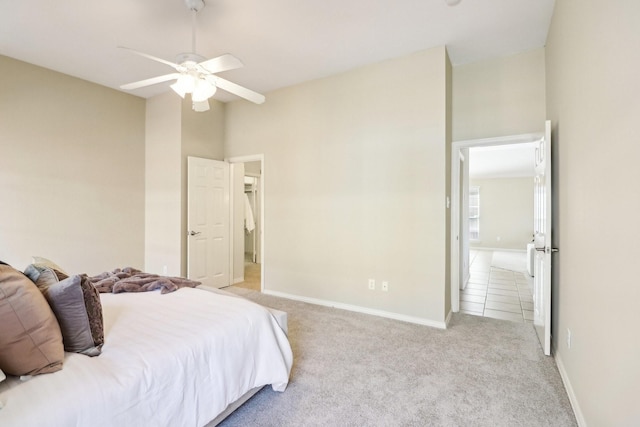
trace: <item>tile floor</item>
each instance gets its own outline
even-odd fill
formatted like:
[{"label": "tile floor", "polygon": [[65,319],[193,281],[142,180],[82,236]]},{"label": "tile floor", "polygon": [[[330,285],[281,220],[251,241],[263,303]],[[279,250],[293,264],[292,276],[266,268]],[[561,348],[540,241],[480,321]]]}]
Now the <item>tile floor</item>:
[{"label": "tile floor", "polygon": [[[470,250],[470,279],[465,289],[460,292],[460,308],[462,313],[518,322],[533,323],[533,297],[532,291],[533,279],[524,271],[514,271],[492,267],[493,251],[477,250]],[[521,257],[525,258],[527,254],[523,252]]]}]

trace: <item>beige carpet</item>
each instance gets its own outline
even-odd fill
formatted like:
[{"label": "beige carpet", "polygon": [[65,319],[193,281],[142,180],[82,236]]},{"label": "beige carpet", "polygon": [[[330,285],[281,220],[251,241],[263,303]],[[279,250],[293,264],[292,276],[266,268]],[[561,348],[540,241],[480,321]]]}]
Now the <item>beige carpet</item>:
[{"label": "beige carpet", "polygon": [[575,419],[553,358],[543,356],[532,325],[461,314],[454,315],[449,329],[444,330],[278,298],[230,286],[231,291],[262,304],[289,312],[289,337],[294,353],[294,364],[289,385],[285,393],[277,393],[266,387],[222,423],[222,427],[243,426],[442,426],[577,426]]}]

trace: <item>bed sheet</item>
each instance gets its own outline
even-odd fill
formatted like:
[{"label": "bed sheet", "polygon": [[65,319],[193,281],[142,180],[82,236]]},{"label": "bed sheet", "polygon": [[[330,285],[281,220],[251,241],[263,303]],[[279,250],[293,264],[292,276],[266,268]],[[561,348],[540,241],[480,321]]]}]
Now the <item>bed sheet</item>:
[{"label": "bed sheet", "polygon": [[283,392],[287,385],[293,358],[287,337],[271,314],[262,306],[241,298],[227,296],[192,288],[185,288],[163,295],[158,292],[115,294],[101,294],[105,326],[105,344],[101,355],[93,358],[78,354],[66,353],[63,370],[55,373],[37,376],[24,382],[12,376],[0,384],[0,425],[4,427],[59,426],[202,426],[214,418],[230,404],[252,388],[271,384],[274,390]]}]

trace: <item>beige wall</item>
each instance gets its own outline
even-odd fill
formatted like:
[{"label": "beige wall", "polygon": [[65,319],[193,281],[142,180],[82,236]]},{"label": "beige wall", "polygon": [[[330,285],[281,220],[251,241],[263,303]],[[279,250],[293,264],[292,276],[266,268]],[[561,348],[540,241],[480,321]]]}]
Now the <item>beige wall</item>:
[{"label": "beige wall", "polygon": [[146,158],[145,189],[145,264],[144,271],[152,273],[176,276],[181,274],[181,197],[181,99],[172,93],[165,93],[146,100],[146,135],[145,154]]},{"label": "beige wall", "polygon": [[[546,51],[547,111],[553,123],[555,206],[554,245],[561,250],[554,258],[553,323],[553,341],[559,366],[564,369],[574,403],[587,426],[625,426],[640,425],[640,342],[638,338],[640,289],[634,268],[638,261],[640,233],[636,225],[640,208],[637,186],[640,181],[638,123],[640,115],[640,68],[638,19],[640,15],[640,1],[622,0],[614,2],[557,0]],[[567,329],[572,331],[572,347],[566,345]]]},{"label": "beige wall", "polygon": [[[265,290],[396,313],[440,323],[445,318],[446,208],[446,53],[444,47],[430,50],[269,93],[266,104],[257,106],[241,101],[227,104],[225,156],[229,157],[264,153],[265,216],[264,233]],[[368,278],[377,279],[377,291],[367,290]],[[381,280],[389,281],[389,293],[379,291]]]},{"label": "beige wall", "polygon": [[210,99],[210,110],[202,113],[192,111],[189,99],[183,100],[170,91],[147,100],[146,119],[146,155],[147,161],[146,184],[146,227],[145,250],[145,271],[176,276],[187,276],[187,157],[192,156],[219,160],[223,160],[224,118],[224,104]]},{"label": "beige wall", "polygon": [[144,100],[88,82],[5,57],[0,55],[0,192],[0,258],[22,270],[30,261],[33,254],[53,259],[69,272],[94,274],[117,267],[142,266],[144,258],[144,190]]},{"label": "beige wall", "polygon": [[453,69],[453,140],[456,141],[531,133],[544,131],[545,111],[545,62],[544,49],[538,49],[514,55],[458,66]]},{"label": "beige wall", "polygon": [[480,241],[471,241],[469,246],[479,248],[493,248],[525,250],[527,243],[531,242],[533,233],[533,178],[496,178],[492,179],[470,179],[469,186],[480,186]]}]

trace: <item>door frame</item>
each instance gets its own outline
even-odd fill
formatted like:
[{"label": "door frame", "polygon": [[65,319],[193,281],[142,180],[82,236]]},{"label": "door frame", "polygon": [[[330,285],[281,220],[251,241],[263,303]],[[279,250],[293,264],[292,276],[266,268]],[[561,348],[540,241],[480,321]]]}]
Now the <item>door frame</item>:
[{"label": "door frame", "polygon": [[[260,216],[260,248],[261,260],[260,285],[261,293],[264,289],[264,284],[265,277],[264,273],[265,267],[265,223],[264,219],[265,205],[264,189],[265,175],[265,167],[264,154],[255,154],[253,155],[237,156],[225,158],[225,161],[231,164],[238,163],[245,163],[249,162],[260,161],[261,165],[260,167],[261,173],[259,184]],[[230,241],[230,266],[232,272],[233,270],[234,236],[231,236]],[[234,206],[233,195],[233,187],[230,192],[231,194],[230,206]],[[231,230],[233,233],[234,225],[234,215],[231,215]]]},{"label": "door frame", "polygon": [[460,150],[464,148],[480,147],[526,143],[531,143],[544,138],[544,133],[534,133],[488,138],[454,141],[451,148],[451,207],[450,211],[451,217],[451,233],[450,249],[451,247],[450,277],[451,311],[455,312],[459,312],[460,308],[460,247],[459,243],[460,229],[460,198],[461,194],[460,169]]}]

